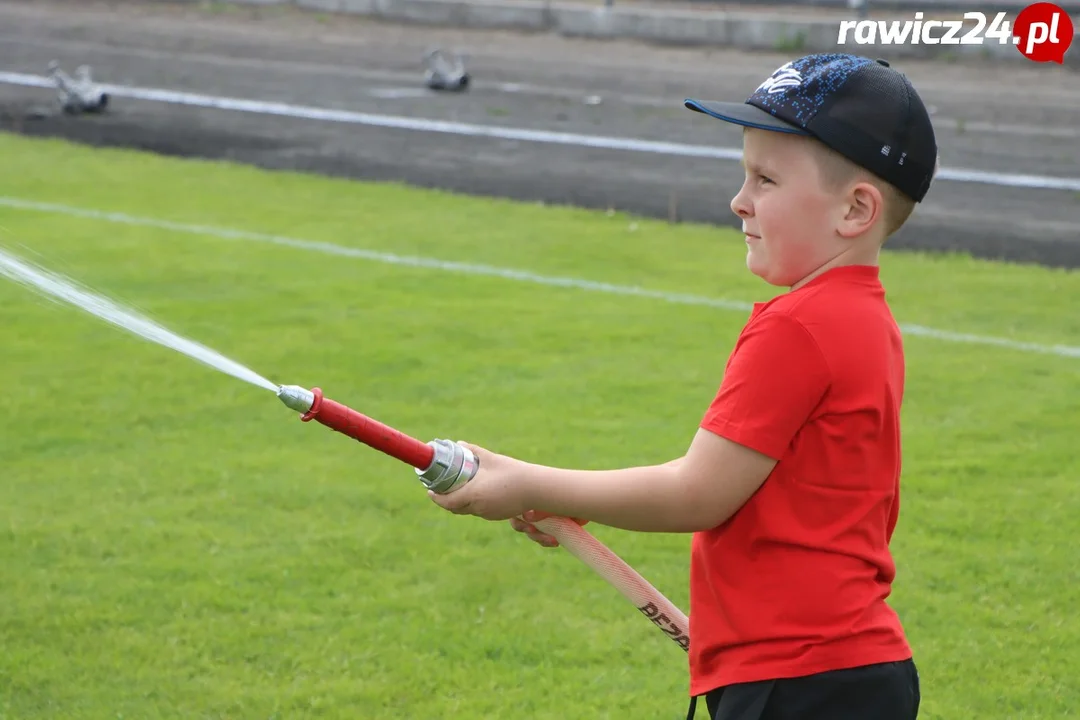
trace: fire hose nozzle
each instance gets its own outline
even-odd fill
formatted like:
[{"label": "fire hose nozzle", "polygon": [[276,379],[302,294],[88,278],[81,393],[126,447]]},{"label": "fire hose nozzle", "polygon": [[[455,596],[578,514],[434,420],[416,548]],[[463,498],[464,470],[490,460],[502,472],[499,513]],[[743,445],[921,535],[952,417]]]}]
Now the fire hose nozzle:
[{"label": "fire hose nozzle", "polygon": [[314,420],[413,466],[418,477],[427,488],[439,494],[448,493],[472,479],[478,470],[479,462],[474,453],[453,441],[440,439],[424,443],[325,397],[319,388],[308,389],[294,385],[283,385],[278,387],[277,396],[289,408],[302,414],[301,420]]},{"label": "fire hose nozzle", "polygon": [[422,470],[417,467],[416,472],[422,483],[429,489],[439,494],[446,494],[466,483],[474,477],[479,468],[479,462],[473,452],[455,442],[443,439],[435,439],[427,444],[434,449],[434,456],[429,466]]},{"label": "fire hose nozzle", "polygon": [[278,388],[277,394],[278,398],[289,408],[301,413],[307,413],[312,407],[315,400],[315,396],[313,392],[307,389],[294,385],[283,385]]}]

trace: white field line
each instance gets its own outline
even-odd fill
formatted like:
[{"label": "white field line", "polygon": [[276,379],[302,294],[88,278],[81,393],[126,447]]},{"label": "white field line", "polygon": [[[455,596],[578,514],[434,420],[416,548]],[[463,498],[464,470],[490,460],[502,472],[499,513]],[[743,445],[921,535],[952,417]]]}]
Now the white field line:
[{"label": "white field line", "polygon": [[[496,277],[508,280],[658,300],[670,303],[709,307],[747,313],[752,309],[752,303],[687,294],[672,293],[574,278],[543,275],[526,271],[479,264],[440,260],[435,258],[412,256],[354,248],[323,242],[210,226],[189,224],[50,203],[0,196],[0,206],[16,210],[38,212],[231,240],[238,240],[282,246],[336,256],[356,258],[376,262],[466,274]],[[910,324],[900,324],[901,331],[906,335],[930,338],[946,342],[995,346],[1012,350],[1080,359],[1080,347],[1057,344],[1051,345],[1018,341],[1005,338],[962,333]]]},{"label": "white field line", "polygon": [[[723,160],[740,160],[742,155],[741,149],[637,139],[475,124],[410,117],[375,114],[262,101],[214,96],[161,89],[102,84],[102,89],[114,97],[295,118],[454,135],[605,149],[620,151]],[[996,186],[1080,192],[1080,178],[995,172],[961,168],[941,168],[935,178],[948,181],[988,184]],[[0,72],[0,83],[43,88],[55,87],[49,78],[21,73]]]}]

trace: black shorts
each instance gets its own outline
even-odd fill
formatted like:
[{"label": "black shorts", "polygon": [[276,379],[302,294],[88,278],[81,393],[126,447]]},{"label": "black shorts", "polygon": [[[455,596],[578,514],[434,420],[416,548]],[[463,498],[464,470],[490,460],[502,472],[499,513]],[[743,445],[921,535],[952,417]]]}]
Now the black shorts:
[{"label": "black shorts", "polygon": [[[918,673],[913,659],[827,672],[802,677],[737,684],[715,690],[705,695],[709,720],[916,720],[921,699]],[[698,698],[692,698],[688,718],[694,718]]]}]

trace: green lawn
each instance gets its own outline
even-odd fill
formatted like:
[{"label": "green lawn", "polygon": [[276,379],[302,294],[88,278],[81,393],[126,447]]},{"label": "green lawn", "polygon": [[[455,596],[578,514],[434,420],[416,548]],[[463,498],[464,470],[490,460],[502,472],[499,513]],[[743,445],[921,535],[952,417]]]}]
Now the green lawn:
[{"label": "green lawn", "polygon": [[[429,502],[410,469],[314,424],[302,424],[271,395],[8,282],[0,282],[0,459],[0,718],[683,718],[687,658],[613,590],[567,552],[538,549],[504,525],[450,515]],[[278,382],[322,387],[332,397],[422,439],[451,436],[539,462],[597,468],[665,461],[683,451],[713,394],[746,313],[330,255],[306,250],[0,206],[0,244],[116,298]],[[916,650],[925,693],[922,719],[1061,718],[1080,708],[1080,578],[1076,548],[1080,359],[909,336],[903,507],[894,547],[900,573],[893,598]],[[0,196],[554,275],[751,302],[776,292],[746,272],[742,239],[726,231],[554,208],[73,146],[1,135]],[[881,272],[900,322],[1043,344],[1080,345],[1080,275],[949,257],[888,253]],[[589,528],[685,610],[689,536],[637,535],[593,525]]]}]

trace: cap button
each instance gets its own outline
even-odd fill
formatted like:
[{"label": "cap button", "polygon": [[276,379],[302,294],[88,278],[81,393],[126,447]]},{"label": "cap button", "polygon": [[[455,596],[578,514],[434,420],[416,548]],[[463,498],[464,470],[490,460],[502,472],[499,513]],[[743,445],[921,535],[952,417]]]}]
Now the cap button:
[{"label": "cap button", "polygon": [[883,59],[879,58],[875,61],[879,64],[886,67],[890,67],[890,66],[889,62]]}]

